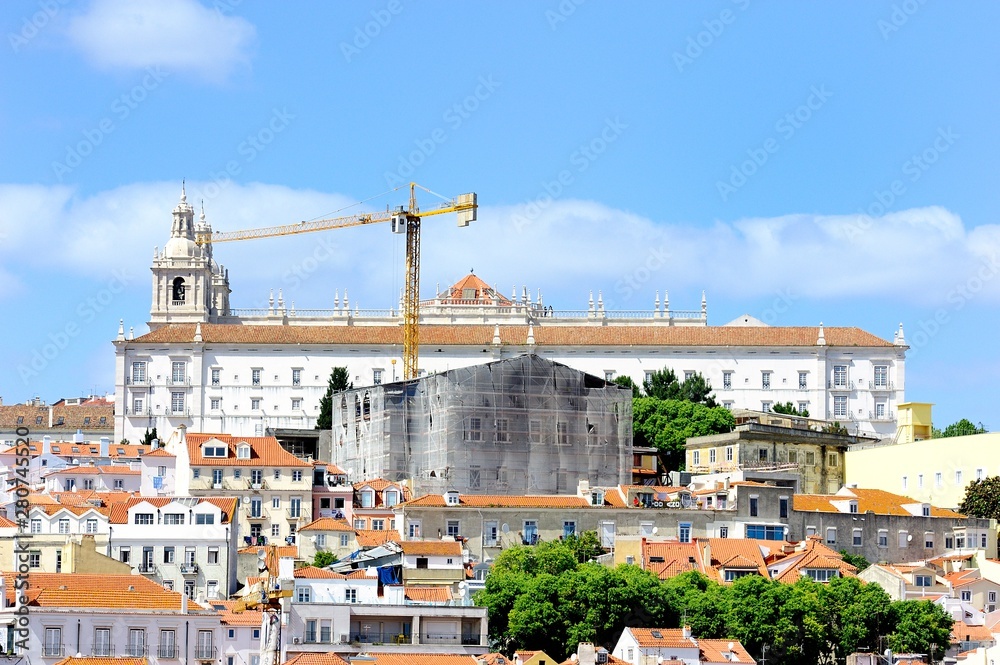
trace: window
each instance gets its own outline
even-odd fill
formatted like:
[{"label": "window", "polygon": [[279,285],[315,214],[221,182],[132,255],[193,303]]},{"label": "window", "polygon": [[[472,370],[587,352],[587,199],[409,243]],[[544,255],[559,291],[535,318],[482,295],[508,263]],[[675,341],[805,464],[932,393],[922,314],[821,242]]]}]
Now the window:
[{"label": "window", "polygon": [[699,466],[700,464],[700,451],[696,450],[692,452],[692,457],[693,465],[695,466]]},{"label": "window", "polygon": [[280,535],[280,525],[278,524],[272,524],[271,527],[271,536],[276,538],[281,536]]},{"label": "window", "polygon": [[41,533],[41,522],[42,522],[40,518],[32,518],[30,521],[30,534],[36,534]]},{"label": "window", "polygon": [[470,417],[468,430],[466,432],[466,440],[471,441],[481,441],[481,418],[477,417]]},{"label": "window", "polygon": [[484,525],[483,545],[486,547],[494,547],[497,545],[498,531],[498,522],[494,521],[486,521]]},{"label": "window", "polygon": [[709,450],[709,463],[713,465],[716,461],[716,450],[717,449],[713,448]]},{"label": "window", "polygon": [[728,390],[732,388],[732,381],[733,371],[723,371],[723,389]]},{"label": "window", "polygon": [[875,418],[879,420],[884,420],[886,417],[886,403],[881,401],[880,401],[875,403]]},{"label": "window", "polygon": [[997,592],[995,591],[989,591],[988,594],[988,602],[993,603],[995,603],[997,599]]},{"label": "window", "polygon": [[302,406],[302,398],[292,398],[291,403],[291,407],[293,411],[301,410]]},{"label": "window", "polygon": [[132,364],[132,384],[140,384],[146,381],[146,361],[134,361]]},{"label": "window", "polygon": [[541,420],[529,420],[529,439],[531,443],[541,443]]},{"label": "window", "polygon": [[838,577],[838,571],[835,569],[806,569],[804,572],[806,576],[816,582],[824,583],[828,582],[833,578]]},{"label": "window", "polygon": [[857,547],[862,545],[862,529],[858,528],[854,528],[852,532],[852,545]]},{"label": "window", "polygon": [[931,587],[933,583],[933,578],[929,575],[914,575],[914,582],[915,586],[922,587]]},{"label": "window", "polygon": [[474,467],[469,469],[469,487],[472,489],[479,489],[481,486],[481,468]]},{"label": "window", "polygon": [[152,513],[134,513],[134,524],[141,525],[150,525],[154,524],[153,515]]},{"label": "window", "polygon": [[203,457],[227,457],[227,448],[224,446],[205,446],[203,449]]},{"label": "window", "polygon": [[[446,527],[446,536],[452,537],[460,535],[460,524],[459,520],[447,520]],[[383,520],[377,520],[380,522]]]},{"label": "window", "polygon": [[779,518],[788,518],[788,511],[789,501],[788,497],[779,497]]},{"label": "window", "polygon": [[408,523],[408,537],[412,539],[417,539],[421,537],[421,525],[420,521],[416,520],[409,520]]},{"label": "window", "polygon": [[133,414],[138,415],[142,415],[143,413],[144,402],[143,398],[133,398]]},{"label": "window", "polygon": [[360,530],[366,529],[367,527],[365,518],[354,518],[354,528]]},{"label": "window", "polygon": [[255,411],[260,410],[261,398],[251,398],[251,410]]},{"label": "window", "polygon": [[791,464],[796,464],[798,461],[798,456],[797,451],[791,450],[787,452],[788,458],[788,462]]},{"label": "window", "polygon": [[340,539],[340,544],[341,548],[348,547],[349,543],[349,536],[346,534],[341,534]]},{"label": "window", "polygon": [[292,482],[301,482],[303,477],[303,472],[300,470],[293,470],[292,473]]},{"label": "window", "polygon": [[301,374],[302,370],[298,368],[294,368],[296,369],[292,369],[292,383],[293,387],[297,387],[301,385]]},{"label": "window", "polygon": [[119,558],[121,562],[126,564],[130,563],[130,546],[122,546],[119,550]]},{"label": "window", "polygon": [[345,603],[357,603],[357,589],[351,588],[347,588],[345,591]]},{"label": "window", "polygon": [[922,516],[925,517],[930,517],[931,515],[931,509],[929,504],[926,504],[922,505]]},{"label": "window", "polygon": [[935,475],[935,487],[939,488],[943,486],[943,474],[940,472],[936,472]]},{"label": "window", "polygon": [[[384,530],[385,524],[385,520],[380,518],[372,518],[372,530],[376,530],[379,531]],[[458,535],[457,531],[453,534],[451,532],[451,522],[449,522],[448,526],[449,534],[447,535]],[[455,522],[456,528],[457,530],[457,522]]]},{"label": "window", "polygon": [[262,370],[259,368],[253,368],[252,371],[252,379],[251,381],[253,386],[261,386],[261,376]]},{"label": "window", "polygon": [[807,382],[808,372],[802,371],[798,371],[798,387],[801,391],[807,389]]},{"label": "window", "polygon": [[63,656],[63,648],[61,636],[62,636],[61,628],[55,627],[45,627],[43,650],[43,656],[48,657],[59,657]]},{"label": "window", "polygon": [[833,387],[838,388],[843,388],[847,387],[847,365],[835,365],[833,375]]},{"label": "window", "polygon": [[210,525],[215,523],[215,514],[210,514],[200,513],[195,515],[196,524],[201,525]]},{"label": "window", "polygon": [[883,548],[888,548],[888,530],[878,530],[878,547]]},{"label": "window", "polygon": [[746,525],[745,530],[746,538],[765,540],[779,541],[783,539],[784,533],[784,527],[780,525]]},{"label": "window", "polygon": [[837,531],[836,527],[828,527],[826,530],[826,544],[836,544],[837,540]]},{"label": "window", "polygon": [[315,542],[317,547],[322,548],[326,547],[326,534],[318,534],[314,537],[316,538]]},{"label": "window", "polygon": [[99,657],[111,657],[111,632],[110,628],[95,628],[94,632],[93,655]]},{"label": "window", "polygon": [[977,468],[976,471],[976,480],[983,480],[985,477],[985,470],[981,468]]},{"label": "window", "polygon": [[834,396],[834,411],[833,415],[836,417],[847,417],[847,396]]},{"label": "window", "polygon": [[185,515],[181,513],[165,513],[163,516],[163,525],[183,525],[185,522]]},{"label": "window", "polygon": [[222,371],[218,368],[211,368],[211,386],[219,386],[221,382],[220,375]]},{"label": "window", "polygon": [[923,474],[918,474],[917,479],[917,487],[919,488],[923,488]]},{"label": "window", "polygon": [[761,375],[762,379],[762,389],[767,390],[771,390],[771,380],[772,372],[768,371],[763,371]]},{"label": "window", "polygon": [[909,534],[905,531],[898,531],[898,548],[907,548],[909,540]]},{"label": "window", "polygon": [[538,542],[538,529],[537,520],[524,520],[523,525],[523,540],[524,544],[533,545]]},{"label": "window", "polygon": [[888,367],[885,365],[876,365],[874,368],[874,387],[879,388],[886,388],[888,385]]},{"label": "window", "polygon": [[28,556],[29,568],[40,568],[40,563],[41,555],[40,551],[30,551]]},{"label": "window", "polygon": [[383,492],[383,502],[386,507],[391,507],[397,505],[399,500],[399,494],[396,490],[388,489]]},{"label": "window", "polygon": [[275,496],[273,497],[272,498],[272,509],[280,509],[280,506],[281,500],[279,496]]},{"label": "window", "polygon": [[252,496],[250,502],[250,518],[260,518],[262,515],[262,501],[261,497],[257,496]]},{"label": "window", "polygon": [[928,549],[933,549],[934,545],[934,538],[933,533],[929,532],[925,532],[924,537],[924,547]]},{"label": "window", "polygon": [[175,559],[175,546],[165,546],[163,553],[163,563],[168,564],[174,563]]},{"label": "window", "polygon": [[174,361],[172,364],[171,379],[173,384],[184,384],[186,377],[186,363],[182,361]]},{"label": "window", "polygon": [[302,497],[290,497],[289,502],[289,513],[290,517],[295,518],[301,517],[301,513]]},{"label": "window", "polygon": [[251,469],[251,483],[254,485],[261,485],[263,478],[263,469]]},{"label": "window", "polygon": [[85,533],[92,534],[97,533],[98,529],[98,522],[96,518],[88,518],[85,523]]},{"label": "window", "polygon": [[768,413],[772,411],[772,401],[761,401],[761,412]]},{"label": "window", "polygon": [[837,453],[830,453],[828,456],[828,465],[831,467],[838,467],[838,458]]},{"label": "window", "polygon": [[183,392],[171,392],[171,412],[174,414],[184,414],[185,395]]},{"label": "window", "polygon": [[605,377],[605,381],[610,382],[614,381],[615,375],[615,371],[613,370],[605,370],[604,373]]},{"label": "window", "polygon": [[903,491],[904,489],[905,491],[908,487],[908,477],[906,476],[902,476],[901,483]]},{"label": "window", "polygon": [[749,498],[749,514],[752,518],[758,516],[758,496],[752,494]]},{"label": "window", "polygon": [[508,425],[508,419],[496,419],[496,442],[509,442]]},{"label": "window", "polygon": [[146,647],[145,640],[145,630],[141,628],[129,628],[128,639],[126,655],[132,657],[141,657],[145,656],[145,651]]},{"label": "window", "polygon": [[740,578],[750,575],[756,574],[756,571],[746,570],[741,570],[725,569],[724,576],[724,580],[727,582],[732,582]]},{"label": "window", "polygon": [[568,538],[576,535],[576,521],[564,520],[563,523],[563,537]]},{"label": "window", "polygon": [[815,452],[805,452],[805,461],[806,465],[815,466]]},{"label": "window", "polygon": [[681,522],[678,526],[678,538],[679,542],[683,543],[687,543],[691,542],[691,523],[687,522]]},{"label": "window", "polygon": [[961,590],[961,600],[967,602],[971,602],[972,598],[972,594],[970,590]]},{"label": "window", "polygon": [[311,602],[311,588],[306,586],[301,586],[295,588],[296,594],[296,602],[303,603],[307,603]]},{"label": "window", "polygon": [[719,532],[719,537],[722,538],[728,538],[728,527],[722,526],[724,527],[720,527]]},{"label": "window", "polygon": [[213,644],[213,631],[209,630],[199,630],[198,634],[196,650],[196,659],[201,660],[206,660],[210,659],[214,660],[215,652]]}]

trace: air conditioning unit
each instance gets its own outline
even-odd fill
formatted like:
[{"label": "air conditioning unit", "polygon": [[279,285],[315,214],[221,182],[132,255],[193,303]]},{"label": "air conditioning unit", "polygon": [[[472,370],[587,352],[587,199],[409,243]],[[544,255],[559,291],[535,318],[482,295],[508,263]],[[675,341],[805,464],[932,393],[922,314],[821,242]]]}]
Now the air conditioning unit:
[{"label": "air conditioning unit", "polygon": [[340,637],[340,643],[343,644],[348,644],[349,642],[349,634],[341,634]]},{"label": "air conditioning unit", "polygon": [[300,643],[300,638],[298,637],[294,637],[293,640],[293,644],[297,644],[296,645]]},{"label": "air conditioning unit", "polygon": [[212,488],[215,489],[222,489],[222,483],[213,483]]}]

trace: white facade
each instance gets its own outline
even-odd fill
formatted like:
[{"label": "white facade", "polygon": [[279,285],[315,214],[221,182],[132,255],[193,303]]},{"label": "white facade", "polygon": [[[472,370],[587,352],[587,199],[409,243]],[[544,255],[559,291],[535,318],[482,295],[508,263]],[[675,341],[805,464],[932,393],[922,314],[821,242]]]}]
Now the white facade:
[{"label": "white facade", "polygon": [[48,492],[113,491],[135,493],[140,490],[141,473],[137,462],[132,465],[117,465],[97,466],[90,464],[68,467],[50,472],[45,478],[45,487]]},{"label": "white facade", "polygon": [[[710,381],[720,404],[762,411],[781,401],[807,409],[813,418],[838,420],[854,433],[892,435],[896,405],[904,400],[906,342],[900,328],[889,342],[855,328],[770,327],[746,315],[724,326],[708,326],[705,297],[699,310],[677,311],[658,296],[651,311],[606,311],[600,295],[580,310],[555,310],[525,289],[520,296],[502,297],[473,274],[421,304],[420,370],[432,373],[533,352],[598,377],[630,376],[639,385],[650,372],[670,367],[680,376],[697,371]],[[279,295],[266,310],[229,310],[227,275],[193,242],[192,212],[184,199],[174,212],[174,232],[163,254],[155,255],[151,333],[131,340],[120,325],[116,346],[115,438],[134,441],[154,425],[164,432],[184,423],[191,431],[262,435],[267,428],[313,428],[332,367],[346,366],[355,388],[402,379],[402,318],[398,309],[362,310],[337,294],[331,310],[295,310]],[[192,284],[183,302],[172,298],[176,279]]]}]

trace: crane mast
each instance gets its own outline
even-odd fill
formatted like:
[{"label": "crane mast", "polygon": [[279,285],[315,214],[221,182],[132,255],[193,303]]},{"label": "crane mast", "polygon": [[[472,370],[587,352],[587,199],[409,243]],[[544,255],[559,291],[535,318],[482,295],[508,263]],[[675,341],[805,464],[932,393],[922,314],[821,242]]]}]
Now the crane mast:
[{"label": "crane mast", "polygon": [[416,379],[418,372],[419,332],[420,233],[421,218],[455,212],[458,217],[458,226],[464,227],[477,219],[478,202],[476,193],[462,194],[438,208],[421,213],[416,200],[416,188],[427,189],[411,182],[408,208],[400,206],[393,211],[365,213],[298,223],[235,231],[216,231],[196,234],[195,241],[198,245],[275,237],[373,224],[390,221],[393,233],[405,234],[406,242],[403,317],[403,380]]}]

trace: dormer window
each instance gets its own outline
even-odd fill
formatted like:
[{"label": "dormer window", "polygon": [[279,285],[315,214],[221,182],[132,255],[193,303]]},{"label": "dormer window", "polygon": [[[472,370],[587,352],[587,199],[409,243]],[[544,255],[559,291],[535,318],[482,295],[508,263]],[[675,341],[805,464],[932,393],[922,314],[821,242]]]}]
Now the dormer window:
[{"label": "dormer window", "polygon": [[849,503],[849,512],[852,513],[858,513],[858,501],[856,500],[851,500]]},{"label": "dormer window", "polygon": [[386,507],[395,506],[399,501],[399,494],[396,490],[392,489],[384,490],[383,496]]},{"label": "dormer window", "polygon": [[251,448],[249,444],[244,443],[237,446],[236,450],[238,459],[250,459],[251,455]]},{"label": "dormer window", "polygon": [[456,506],[460,504],[460,499],[459,492],[455,491],[446,492],[444,496],[446,505],[452,506]]},{"label": "dormer window", "polygon": [[922,516],[926,517],[930,517],[931,515],[931,506],[928,504],[922,504]]},{"label": "dormer window", "polygon": [[361,502],[361,508],[370,508],[374,506],[374,491],[369,488],[363,490],[359,493]]},{"label": "dormer window", "polygon": [[204,445],[203,450],[203,456],[207,458],[212,457],[224,458],[227,457],[227,448],[223,446]]},{"label": "dormer window", "polygon": [[604,490],[594,490],[591,494],[591,505],[598,506],[604,506]]}]

